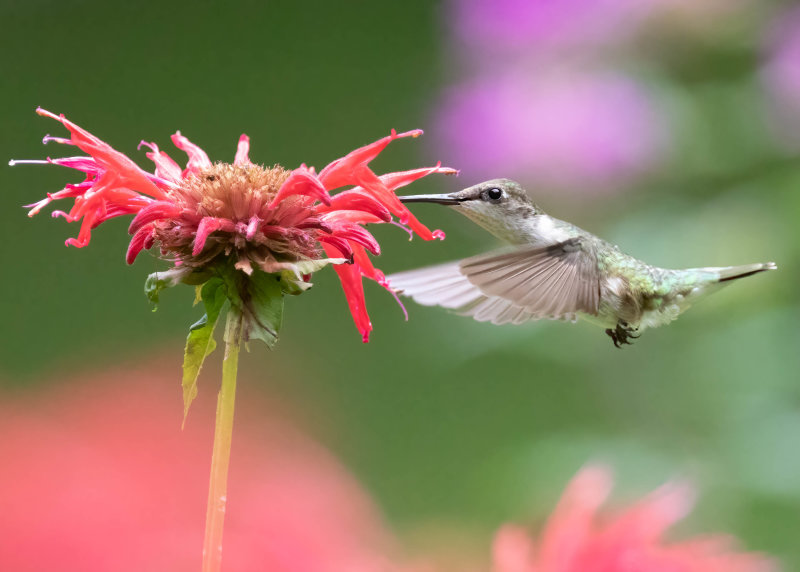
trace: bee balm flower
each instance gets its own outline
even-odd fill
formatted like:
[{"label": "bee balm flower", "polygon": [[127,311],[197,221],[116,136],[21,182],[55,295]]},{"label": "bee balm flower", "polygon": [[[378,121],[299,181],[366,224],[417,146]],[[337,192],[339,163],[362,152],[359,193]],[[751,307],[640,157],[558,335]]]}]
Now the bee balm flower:
[{"label": "bee balm flower", "polygon": [[[439,166],[377,176],[368,164],[395,139],[421,135],[420,130],[392,134],[332,162],[319,173],[305,165],[291,171],[277,165],[267,168],[249,161],[249,137],[241,135],[233,163],[212,163],[204,151],[178,132],[172,136],[173,143],[190,157],[184,169],[153,143],[142,142],[156,168],[150,174],[126,156],[62,116],[37,108],[37,113],[57,120],[70,131],[70,139],[46,136],[44,140],[75,146],[88,155],[28,162],[49,163],[73,168],[86,174],[83,182],[69,185],[31,206],[31,217],[54,200],[74,199],[71,210],[52,213],[81,224],[78,236],[66,242],[79,248],[89,244],[92,229],[110,218],[132,214],[127,262],[132,263],[142,250],[158,247],[162,256],[175,264],[170,271],[150,275],[144,289],[155,302],[161,289],[182,282],[195,285],[206,314],[190,329],[184,354],[183,375],[184,420],[197,391],[197,381],[204,359],[215,347],[213,332],[228,302],[221,387],[218,395],[203,551],[203,570],[216,572],[221,566],[238,358],[242,342],[257,338],[274,346],[282,320],[284,294],[299,294],[307,288],[312,273],[329,264],[335,264],[352,314],[365,343],[372,328],[366,309],[362,281],[364,275],[390,289],[382,273],[373,266],[367,253],[380,254],[378,242],[363,226],[370,223],[393,222],[426,240],[444,237],[440,230],[432,232],[407,211],[393,191],[431,173],[455,173]],[[330,191],[350,187],[333,195]]]},{"label": "bee balm flower", "polygon": [[[420,136],[420,130],[392,134],[332,162],[319,173],[305,165],[290,171],[280,166],[264,167],[249,161],[249,137],[241,135],[233,163],[212,163],[204,151],[178,132],[171,137],[174,145],[189,156],[185,169],[153,143],[141,142],[155,166],[153,174],[142,169],[129,158],[62,116],[37,108],[37,113],[60,121],[70,132],[70,139],[46,136],[45,140],[75,146],[89,156],[13,162],[45,162],[72,168],[85,173],[84,181],[66,187],[31,206],[30,217],[54,200],[74,198],[72,209],[52,213],[81,224],[78,235],[65,243],[82,248],[89,243],[92,229],[110,218],[134,214],[129,230],[132,235],[126,259],[131,264],[142,250],[158,247],[162,256],[175,264],[173,269],[156,277],[161,287],[183,281],[197,285],[229,267],[228,280],[236,283],[258,271],[278,275],[283,293],[299,293],[306,289],[311,274],[328,264],[335,264],[353,317],[365,343],[371,330],[361,281],[364,275],[387,287],[383,274],[373,266],[367,253],[380,254],[379,244],[363,225],[392,221],[426,240],[444,237],[440,231],[432,232],[417,220],[397,198],[393,191],[429,174],[456,172],[439,166],[377,176],[368,164],[395,139]],[[333,195],[331,191],[345,187],[351,188]]]},{"label": "bee balm flower", "polygon": [[662,537],[668,528],[687,515],[693,505],[694,495],[688,486],[672,483],[665,485],[614,518],[604,519],[598,516],[599,509],[611,493],[612,479],[609,470],[591,465],[574,477],[544,528],[540,541],[536,547],[524,529],[514,525],[504,525],[494,539],[493,572],[771,572],[776,570],[775,563],[763,554],[738,552],[732,539],[718,534],[681,542],[665,542]]}]

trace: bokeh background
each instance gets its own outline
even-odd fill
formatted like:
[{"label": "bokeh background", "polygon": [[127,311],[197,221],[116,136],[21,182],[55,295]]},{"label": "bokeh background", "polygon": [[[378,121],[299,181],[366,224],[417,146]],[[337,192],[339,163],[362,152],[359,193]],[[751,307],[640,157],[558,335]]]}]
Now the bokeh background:
[{"label": "bokeh background", "polygon": [[[497,176],[517,177],[546,211],[595,232],[648,262],[671,268],[776,260],[781,270],[737,282],[694,308],[669,327],[649,331],[633,346],[618,351],[596,326],[550,323],[497,327],[411,304],[407,324],[392,298],[373,283],[366,287],[374,331],[370,344],[361,344],[333,271],[319,272],[312,292],[286,301],[286,324],[275,352],[256,345],[243,359],[241,384],[254,403],[263,398],[274,406],[241,409],[242,442],[271,431],[256,418],[287,413],[361,485],[407,551],[425,553],[445,537],[456,552],[487,554],[492,531],[503,521],[541,522],[570,476],[587,461],[601,459],[615,468],[624,499],[680,474],[696,482],[702,496],[696,511],[678,533],[733,532],[747,548],[777,555],[789,570],[800,569],[800,296],[800,3],[756,0],[631,0],[364,2],[115,3],[86,0],[71,2],[0,2],[2,60],[0,158],[39,158],[63,150],[40,145],[44,133],[61,134],[60,126],[32,113],[37,105],[65,115],[145,165],[136,145],[142,138],[170,149],[168,136],[178,128],[217,160],[232,160],[239,133],[250,135],[254,162],[319,166],[394,129],[425,128],[423,139],[394,143],[374,164],[380,173],[441,161],[462,171],[459,178],[428,178],[415,185],[415,192],[444,192]],[[165,265],[150,255],[126,267],[127,221],[115,220],[98,229],[86,250],[63,247],[78,229],[44,214],[29,220],[21,207],[76,179],[66,168],[0,167],[2,202],[0,383],[6,416],[27,415],[25,423],[3,425],[4,504],[22,488],[48,534],[70,522],[69,511],[49,524],[51,504],[69,498],[85,503],[102,480],[59,479],[65,465],[53,465],[53,435],[89,447],[123,417],[135,425],[138,414],[112,415],[123,404],[140,403],[143,428],[154,414],[138,393],[158,379],[170,389],[153,394],[174,408],[174,427],[163,421],[165,435],[124,431],[112,457],[83,458],[85,463],[122,463],[127,449],[180,437],[180,360],[187,327],[199,317],[190,288],[168,291],[154,314],[142,292],[144,277]],[[387,273],[470,255],[496,247],[495,239],[443,208],[422,204],[415,212],[425,223],[448,232],[445,242],[422,243],[391,227],[373,229],[385,252],[376,262]],[[201,404],[190,416],[186,441],[209,452],[220,357],[213,356],[201,376]],[[157,489],[165,460],[143,455],[137,466]],[[92,431],[64,433],[69,411],[85,409]],[[187,542],[199,551],[203,518],[188,519]],[[234,451],[232,471],[269,471]],[[104,408],[89,407],[88,386],[109,397]],[[198,462],[196,496],[203,507],[206,467]],[[0,512],[9,530],[24,531],[13,511]],[[249,501],[231,496],[229,515]]]}]

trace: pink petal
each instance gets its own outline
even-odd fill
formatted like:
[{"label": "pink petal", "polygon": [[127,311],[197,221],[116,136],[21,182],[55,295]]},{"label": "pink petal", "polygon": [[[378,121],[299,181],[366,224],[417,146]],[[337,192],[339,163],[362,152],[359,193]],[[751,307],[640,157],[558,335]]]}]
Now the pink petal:
[{"label": "pink petal", "polygon": [[152,226],[148,226],[139,229],[134,235],[130,241],[126,255],[126,261],[129,265],[133,263],[140,252],[146,247],[146,243],[150,242],[152,246],[152,238],[153,230]]},{"label": "pink petal", "polygon": [[542,570],[576,570],[575,563],[580,556],[580,551],[591,536],[593,520],[598,509],[610,493],[612,485],[612,476],[607,468],[599,466],[590,466],[583,469],[572,479],[553,513],[547,522],[541,542],[540,565]]},{"label": "pink petal", "polygon": [[233,165],[245,165],[250,164],[249,153],[250,139],[246,134],[242,134],[239,139],[237,149]]},{"label": "pink petal", "polygon": [[220,218],[208,217],[204,217],[200,222],[197,229],[193,247],[192,255],[197,256],[201,253],[205,245],[207,239],[210,234],[218,230],[226,230],[232,233],[235,225],[229,220]]},{"label": "pink petal", "polygon": [[141,209],[131,222],[128,230],[129,234],[135,233],[143,226],[157,220],[176,217],[180,214],[181,210],[178,206],[173,203],[166,201],[155,201],[146,207]]},{"label": "pink petal", "polygon": [[323,248],[325,248],[328,253],[327,247],[328,245],[336,249],[341,254],[332,257],[338,257],[340,256],[347,259],[352,260],[354,256],[353,247],[349,241],[345,238],[333,235],[329,235],[323,234],[318,237],[318,241],[323,244]]},{"label": "pink petal", "polygon": [[[365,299],[361,274],[358,268],[352,264],[336,264],[334,268],[341,282],[347,302],[354,320],[356,326],[362,337],[362,341],[366,344],[369,340],[369,335],[372,329],[372,325],[366,309]],[[326,244],[323,247],[329,257],[333,258],[346,257],[342,251],[332,245]]]},{"label": "pink petal", "polygon": [[148,179],[147,174],[125,155],[114,149],[109,145],[68,120],[63,115],[59,116],[37,107],[37,114],[58,120],[70,131],[72,142],[82,150],[92,156],[104,169],[114,172],[119,178],[119,183],[123,185],[159,199],[164,198],[164,192]]},{"label": "pink petal", "polygon": [[692,509],[695,499],[694,489],[686,483],[668,483],[657,490],[622,514],[606,531],[607,540],[627,544],[639,544],[643,545],[657,541],[669,527],[686,516]]},{"label": "pink petal", "polygon": [[357,224],[349,223],[340,223],[335,226],[332,234],[335,236],[347,239],[347,240],[363,246],[373,254],[380,255],[380,246],[376,239],[365,229]]},{"label": "pink petal", "polygon": [[57,165],[75,169],[88,173],[97,174],[101,169],[96,160],[91,157],[68,157],[64,158],[58,158],[54,159],[48,158],[47,162]]},{"label": "pink petal", "polygon": [[184,151],[190,157],[186,168],[183,173],[184,177],[188,173],[197,173],[212,166],[212,164],[207,155],[202,149],[190,141],[178,131],[171,138],[175,146]]},{"label": "pink petal", "polygon": [[274,209],[278,205],[287,197],[297,195],[307,196],[320,201],[327,205],[331,204],[331,197],[316,175],[304,165],[294,170],[284,182],[276,195],[267,208]]},{"label": "pink petal", "polygon": [[329,190],[348,185],[356,184],[354,174],[369,163],[395,139],[407,137],[417,137],[423,134],[423,130],[415,130],[399,134],[393,129],[390,135],[363,147],[355,150],[343,157],[334,161],[328,165],[320,172],[319,177],[325,186]]},{"label": "pink petal", "polygon": [[397,294],[390,286],[383,272],[374,267],[366,251],[363,246],[350,242],[353,252],[354,263],[358,268],[362,275],[375,281],[387,290],[394,298],[404,315],[405,320],[408,321],[409,318],[407,310]]},{"label": "pink petal", "polygon": [[512,525],[505,525],[496,533],[493,544],[493,565],[492,572],[535,572],[533,561],[533,545],[525,530],[518,526]]},{"label": "pink petal", "polygon": [[337,194],[333,197],[329,206],[320,206],[316,210],[323,213],[341,210],[351,210],[362,211],[373,215],[384,222],[389,222],[391,219],[391,214],[387,208],[366,192],[362,190],[349,190]]},{"label": "pink petal", "polygon": [[358,210],[339,210],[323,215],[323,219],[326,223],[349,222],[359,224],[378,224],[388,222],[383,219],[376,216],[370,213]]},{"label": "pink petal", "polygon": [[432,240],[435,238],[434,234],[413,215],[404,204],[400,202],[396,195],[384,184],[378,176],[368,169],[365,169],[359,173],[358,184],[370,193],[396,216],[399,218],[400,222],[407,225],[419,236],[424,240]]},{"label": "pink petal", "polygon": [[419,179],[434,173],[449,175],[458,175],[459,171],[451,168],[441,167],[441,163],[437,163],[437,165],[433,167],[422,168],[400,172],[396,172],[385,174],[380,176],[381,181],[392,191],[405,186]]},{"label": "pink petal", "polygon": [[178,164],[166,152],[160,151],[155,143],[148,143],[142,140],[138,146],[148,146],[152,151],[145,154],[155,165],[155,174],[160,177],[173,183],[179,183],[182,179],[182,170]]}]

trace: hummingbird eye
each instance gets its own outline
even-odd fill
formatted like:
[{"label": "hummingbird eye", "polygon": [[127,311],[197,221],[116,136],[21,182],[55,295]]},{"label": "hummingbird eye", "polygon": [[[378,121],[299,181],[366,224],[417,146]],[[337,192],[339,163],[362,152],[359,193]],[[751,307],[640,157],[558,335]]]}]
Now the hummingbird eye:
[{"label": "hummingbird eye", "polygon": [[502,189],[496,187],[492,187],[485,191],[484,194],[485,198],[491,201],[499,201],[503,197],[503,193]]}]

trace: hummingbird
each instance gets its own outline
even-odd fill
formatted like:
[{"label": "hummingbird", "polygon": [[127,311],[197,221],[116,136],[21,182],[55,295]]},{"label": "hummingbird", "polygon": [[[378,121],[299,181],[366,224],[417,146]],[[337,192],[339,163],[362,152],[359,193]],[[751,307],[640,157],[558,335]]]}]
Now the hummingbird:
[{"label": "hummingbird", "polygon": [[624,253],[616,246],[570,223],[550,216],[534,203],[520,183],[507,179],[493,179],[453,193],[404,196],[399,197],[403,203],[434,203],[448,206],[461,213],[495,236],[509,243],[510,247],[457,261],[390,275],[387,281],[398,294],[410,297],[422,305],[444,307],[483,322],[520,324],[531,320],[548,319],[575,321],[581,319],[601,325],[616,347],[630,343],[645,329],[664,325],[674,320],[696,300],[734,280],[777,268],[774,262],[722,267],[709,267],[674,270],[655,267]]}]

